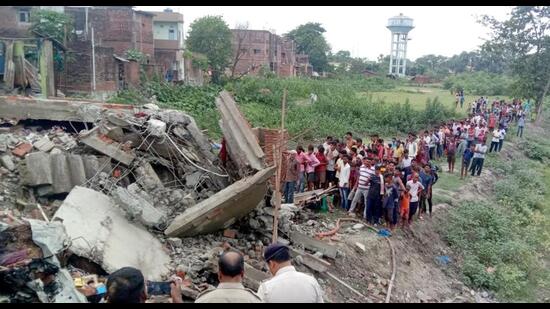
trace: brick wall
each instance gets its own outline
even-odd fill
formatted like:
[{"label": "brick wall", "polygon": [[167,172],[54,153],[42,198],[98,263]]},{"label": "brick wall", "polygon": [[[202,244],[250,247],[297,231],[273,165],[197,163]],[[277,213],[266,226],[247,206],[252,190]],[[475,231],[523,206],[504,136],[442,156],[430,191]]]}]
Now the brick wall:
[{"label": "brick wall", "polygon": [[0,36],[3,37],[15,38],[30,37],[28,30],[30,24],[26,23],[23,24],[18,22],[18,7],[14,6],[0,6]]},{"label": "brick wall", "polygon": [[[90,41],[76,41],[71,43],[69,57],[73,60],[67,62],[64,73],[61,78],[60,87],[62,91],[67,93],[76,92],[90,92],[92,89],[92,54]],[[115,91],[117,87],[116,79],[118,75],[116,62],[113,56],[113,48],[96,47],[96,91]]]},{"label": "brick wall", "polygon": [[[280,147],[281,144],[280,139],[281,141],[280,129],[254,128],[253,131],[256,136],[263,151],[265,155],[265,161],[268,166],[272,166],[275,164],[274,159],[273,146]],[[289,138],[288,131],[285,130],[283,142],[284,147],[279,148],[284,152],[283,155],[281,171],[281,180],[283,183],[286,169],[286,164],[288,153],[286,152]],[[274,174],[270,180],[271,184],[275,184],[276,178]]]},{"label": "brick wall", "polygon": [[[117,55],[124,56],[127,50],[132,49],[136,49],[147,55],[152,59],[154,56],[154,50],[153,29],[152,16],[134,11],[129,7],[96,7],[88,9],[88,24],[94,28],[94,34],[97,46],[112,47]],[[70,7],[66,9],[66,13],[72,16],[75,21],[75,29],[85,32],[85,9],[78,7]],[[88,33],[87,39],[91,39],[91,34]]]}]

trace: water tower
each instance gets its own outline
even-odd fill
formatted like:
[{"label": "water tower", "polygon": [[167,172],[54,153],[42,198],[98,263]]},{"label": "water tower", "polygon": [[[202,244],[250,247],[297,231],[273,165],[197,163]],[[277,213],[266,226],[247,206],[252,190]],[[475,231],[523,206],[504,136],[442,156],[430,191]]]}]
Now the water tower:
[{"label": "water tower", "polygon": [[400,14],[400,15],[388,19],[387,28],[392,32],[389,74],[396,75],[401,77],[405,76],[406,70],[406,54],[408,37],[408,33],[414,28],[413,23],[413,19]]}]

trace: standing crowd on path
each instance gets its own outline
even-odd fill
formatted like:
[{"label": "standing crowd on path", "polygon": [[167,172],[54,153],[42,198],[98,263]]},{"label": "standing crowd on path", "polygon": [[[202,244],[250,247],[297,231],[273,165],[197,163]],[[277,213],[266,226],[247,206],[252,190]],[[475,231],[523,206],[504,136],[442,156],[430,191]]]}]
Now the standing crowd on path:
[{"label": "standing crowd on path", "polygon": [[[460,173],[460,179],[482,175],[486,153],[501,152],[510,124],[517,124],[517,136],[522,138],[526,118],[529,114],[530,108],[529,102],[496,100],[490,102],[488,98],[480,97],[471,104],[468,117],[461,120],[452,120],[435,127],[416,133],[411,131],[404,140],[395,138],[386,142],[377,135],[371,135],[368,144],[360,138],[354,138],[353,132],[347,132],[341,141],[329,135],[323,144],[316,147],[309,145],[306,152],[301,146],[290,152],[286,166],[285,182],[283,195],[285,203],[293,203],[293,193],[324,189],[334,185],[339,190],[332,195],[333,203],[327,203],[332,213],[337,206],[352,216],[360,216],[373,226],[384,225],[392,231],[401,223],[402,228],[409,228],[414,219],[424,220],[425,215],[433,216],[432,188],[437,182],[440,169],[435,162],[442,159],[447,162],[447,173]],[[456,105],[463,106],[464,96],[463,92],[458,92]]]}]

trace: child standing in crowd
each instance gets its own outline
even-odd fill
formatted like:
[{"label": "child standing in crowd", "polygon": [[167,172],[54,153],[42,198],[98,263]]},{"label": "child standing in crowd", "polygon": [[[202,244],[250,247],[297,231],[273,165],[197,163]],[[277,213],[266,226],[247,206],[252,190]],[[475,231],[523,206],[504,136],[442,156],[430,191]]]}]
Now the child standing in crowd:
[{"label": "child standing in crowd", "polygon": [[470,148],[465,149],[463,154],[462,156],[461,175],[460,179],[462,180],[463,179],[467,177],[469,166],[474,154],[475,145],[474,147],[473,143],[471,146],[470,144]]},{"label": "child standing in crowd", "polygon": [[314,149],[314,145],[309,145],[308,147],[308,151],[306,155],[306,170],[308,186],[308,191],[312,191],[314,189],[315,177],[315,169],[320,163],[319,161],[313,153]]},{"label": "child standing in crowd", "polygon": [[411,197],[409,205],[409,213],[408,224],[410,225],[413,221],[414,215],[415,215],[418,208],[419,204],[420,195],[424,189],[423,185],[422,184],[419,180],[419,175],[416,173],[414,173],[411,180],[407,181],[407,187],[411,188],[409,190]]},{"label": "child standing in crowd", "polygon": [[455,162],[456,158],[455,157],[456,151],[456,147],[455,138],[451,136],[451,137],[448,138],[447,145],[447,157],[448,169],[449,173],[453,173],[454,171]]}]

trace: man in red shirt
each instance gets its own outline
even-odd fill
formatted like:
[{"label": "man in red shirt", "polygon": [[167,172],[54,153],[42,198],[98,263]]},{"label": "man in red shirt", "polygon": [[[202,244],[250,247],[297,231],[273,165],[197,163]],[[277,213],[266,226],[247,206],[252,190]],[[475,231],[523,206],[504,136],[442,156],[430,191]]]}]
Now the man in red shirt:
[{"label": "man in red shirt", "polygon": [[315,167],[315,172],[316,188],[326,188],[326,172],[328,163],[328,159],[325,155],[325,150],[323,146],[319,146],[318,151],[315,155],[320,164]]}]

